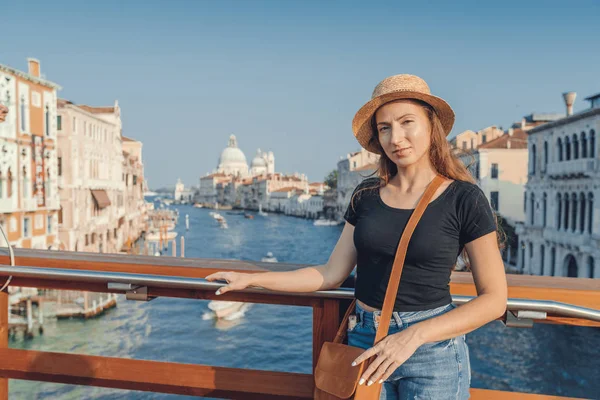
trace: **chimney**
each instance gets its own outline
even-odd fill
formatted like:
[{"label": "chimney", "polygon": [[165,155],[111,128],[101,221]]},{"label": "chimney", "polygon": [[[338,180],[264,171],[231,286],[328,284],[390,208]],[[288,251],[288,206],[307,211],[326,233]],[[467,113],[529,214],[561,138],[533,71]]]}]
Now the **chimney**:
[{"label": "chimney", "polygon": [[40,61],[34,58],[28,58],[28,68],[29,74],[35,77],[40,77]]},{"label": "chimney", "polygon": [[567,117],[572,115],[573,113],[573,104],[575,100],[576,96],[576,92],[567,92],[562,94],[566,105],[566,111]]},{"label": "chimney", "polygon": [[512,127],[508,129],[508,134],[509,136],[513,136],[514,131]]}]

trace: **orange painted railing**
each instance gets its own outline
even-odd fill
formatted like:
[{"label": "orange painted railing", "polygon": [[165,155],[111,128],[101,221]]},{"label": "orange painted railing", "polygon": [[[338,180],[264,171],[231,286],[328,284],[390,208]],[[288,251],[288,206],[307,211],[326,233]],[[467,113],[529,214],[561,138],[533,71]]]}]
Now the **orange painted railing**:
[{"label": "orange painted railing", "polygon": [[[8,348],[8,295],[4,292],[0,294],[0,400],[8,398],[8,379],[19,379],[145,391],[238,399],[311,399],[313,391],[313,374],[305,374],[219,367],[154,361],[12,349]],[[202,278],[216,271],[233,270],[258,273],[269,270],[285,271],[305,267],[301,265],[206,259],[191,259],[22,250],[16,250],[16,269],[5,265],[7,250],[0,248],[0,284],[10,273],[13,286],[93,291],[97,292],[126,293],[133,298],[172,297],[199,299],[215,299],[214,293],[219,284],[207,282]],[[586,308],[595,315],[589,318],[583,315],[549,311],[546,318],[536,322],[600,327],[598,312],[600,308],[600,281],[587,279],[554,278],[508,275],[509,298],[553,301]],[[225,300],[312,307],[313,311],[313,367],[316,362],[322,343],[333,338],[339,324],[340,302],[343,296],[332,292],[321,292],[298,294],[278,293],[254,289],[240,292],[232,292],[217,298]],[[452,277],[451,292],[457,298],[476,295],[471,274],[455,272]],[[472,389],[472,399],[514,398],[532,399],[553,397],[478,389]],[[144,285],[135,292],[141,281]],[[132,284],[128,291],[127,282]]]}]

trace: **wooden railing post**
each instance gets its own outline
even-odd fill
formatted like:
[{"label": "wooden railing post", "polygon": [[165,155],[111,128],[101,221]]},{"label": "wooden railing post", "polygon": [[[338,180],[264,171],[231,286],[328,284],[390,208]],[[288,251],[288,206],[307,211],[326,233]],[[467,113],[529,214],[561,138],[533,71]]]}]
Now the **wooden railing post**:
[{"label": "wooden railing post", "polygon": [[[0,349],[8,348],[9,315],[9,308],[8,295],[7,290],[0,292]],[[8,400],[8,390],[9,382],[8,378],[0,378],[0,400]]]},{"label": "wooden railing post", "polygon": [[333,340],[339,326],[339,300],[333,299],[318,299],[313,307],[313,373],[316,366],[321,348],[324,342]]}]

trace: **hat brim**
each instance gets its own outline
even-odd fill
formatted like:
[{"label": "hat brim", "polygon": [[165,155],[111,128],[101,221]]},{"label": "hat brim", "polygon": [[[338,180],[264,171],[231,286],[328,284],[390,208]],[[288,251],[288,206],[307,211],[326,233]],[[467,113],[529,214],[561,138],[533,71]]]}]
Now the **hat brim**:
[{"label": "hat brim", "polygon": [[398,91],[387,93],[372,99],[360,108],[353,119],[352,126],[353,131],[356,138],[363,148],[378,155],[379,151],[371,144],[371,139],[373,135],[371,120],[377,109],[385,104],[395,100],[408,99],[413,99],[420,100],[432,106],[436,113],[447,136],[452,129],[455,120],[455,116],[454,112],[447,102],[438,97],[420,92],[410,91]]}]

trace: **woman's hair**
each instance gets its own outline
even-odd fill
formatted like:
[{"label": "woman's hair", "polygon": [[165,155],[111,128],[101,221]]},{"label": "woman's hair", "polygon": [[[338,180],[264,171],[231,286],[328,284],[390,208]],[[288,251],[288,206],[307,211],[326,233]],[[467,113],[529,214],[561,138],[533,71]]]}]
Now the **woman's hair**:
[{"label": "woman's hair", "polygon": [[[428,117],[431,128],[431,138],[429,150],[429,158],[432,165],[438,174],[450,179],[476,184],[475,180],[463,162],[454,155],[447,140],[443,127],[434,109],[428,104],[422,101],[414,99],[410,99],[409,101],[421,106],[425,111]],[[397,174],[397,165],[391,160],[387,156],[381,145],[377,133],[375,112],[371,120],[372,134],[369,144],[377,150],[380,155],[379,164],[377,170],[371,175],[378,175],[379,181],[374,185],[367,185],[358,189],[352,197],[350,202],[352,207],[354,207],[354,199],[361,191],[378,189],[387,185],[391,178]],[[501,227],[498,223],[497,214],[493,213],[497,228],[498,245],[500,249],[504,249],[505,235]],[[461,257],[467,269],[470,270],[470,266],[467,254],[464,248]]]}]

